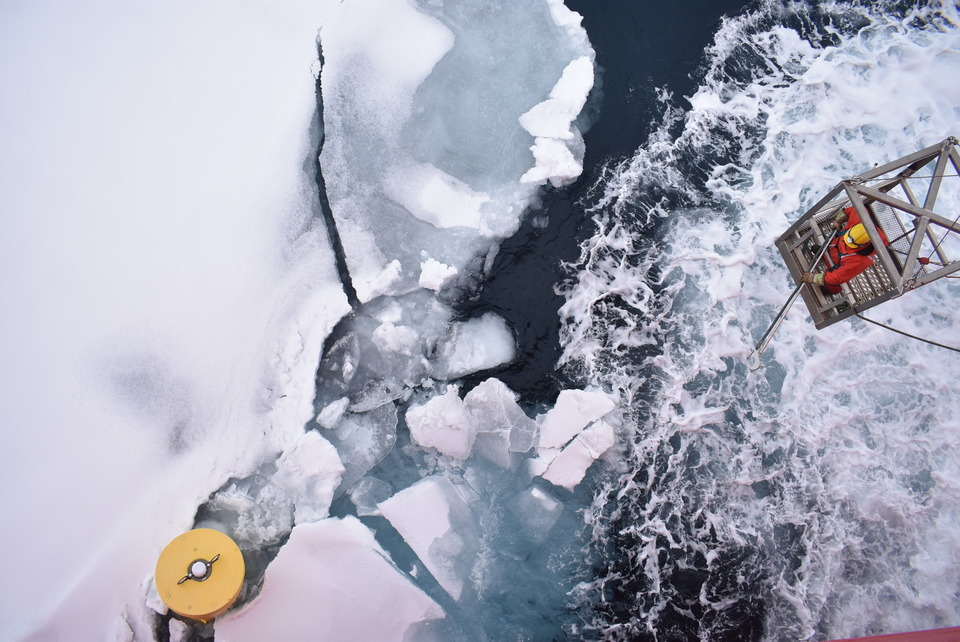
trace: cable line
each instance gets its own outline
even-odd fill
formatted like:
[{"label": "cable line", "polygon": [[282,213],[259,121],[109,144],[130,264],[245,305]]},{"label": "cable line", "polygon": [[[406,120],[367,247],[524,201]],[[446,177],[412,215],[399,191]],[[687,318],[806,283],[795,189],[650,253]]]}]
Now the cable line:
[{"label": "cable line", "polygon": [[960,348],[953,347],[920,337],[892,327],[866,317],[859,313],[855,313],[857,317],[863,320],[907,337],[915,339],[919,341],[956,352],[960,352]]}]

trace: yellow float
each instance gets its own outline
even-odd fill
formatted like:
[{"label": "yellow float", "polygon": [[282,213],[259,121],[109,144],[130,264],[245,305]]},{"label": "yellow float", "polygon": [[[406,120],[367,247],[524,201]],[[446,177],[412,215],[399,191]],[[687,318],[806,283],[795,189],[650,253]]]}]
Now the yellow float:
[{"label": "yellow float", "polygon": [[155,574],[156,588],[161,598],[170,609],[181,616],[206,622],[227,611],[237,598],[242,587],[245,570],[245,565],[241,551],[232,539],[219,531],[208,529],[194,529],[174,538],[161,553],[157,563]]}]

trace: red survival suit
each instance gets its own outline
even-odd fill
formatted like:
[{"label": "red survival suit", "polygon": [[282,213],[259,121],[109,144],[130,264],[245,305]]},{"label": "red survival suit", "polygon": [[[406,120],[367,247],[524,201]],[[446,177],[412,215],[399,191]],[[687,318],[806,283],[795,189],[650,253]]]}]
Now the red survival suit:
[{"label": "red survival suit", "polygon": [[[848,230],[862,221],[854,206],[843,209],[848,216],[848,220],[839,237],[833,240],[828,249],[827,256],[830,266],[824,271],[823,289],[826,293],[837,294],[841,292],[840,284],[847,282],[867,269],[874,261],[875,249],[872,243],[858,249],[850,248],[845,241],[845,235]],[[888,240],[884,232],[877,227],[884,246],[888,245]]]}]

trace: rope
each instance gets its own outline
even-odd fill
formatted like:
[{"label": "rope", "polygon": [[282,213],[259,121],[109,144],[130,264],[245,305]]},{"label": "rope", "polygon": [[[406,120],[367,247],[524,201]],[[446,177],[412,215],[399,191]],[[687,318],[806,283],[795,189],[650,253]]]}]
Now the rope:
[{"label": "rope", "polygon": [[926,343],[960,353],[960,348],[950,346],[919,337],[901,330],[889,326],[874,320],[868,318],[857,312],[856,316],[862,320],[876,325],[907,337]]},{"label": "rope", "polygon": [[[946,173],[938,175],[935,174],[931,175],[918,175],[900,176],[901,180],[936,178],[955,178],[960,177],[960,174]],[[868,180],[872,182],[877,182],[886,180],[890,180],[891,177],[887,176],[873,178]]]}]

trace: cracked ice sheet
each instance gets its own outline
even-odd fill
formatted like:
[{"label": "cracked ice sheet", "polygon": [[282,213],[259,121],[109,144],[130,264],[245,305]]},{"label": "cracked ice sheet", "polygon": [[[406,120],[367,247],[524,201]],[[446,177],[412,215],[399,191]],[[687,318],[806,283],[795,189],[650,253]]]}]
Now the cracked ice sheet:
[{"label": "cracked ice sheet", "polygon": [[[488,5],[478,0],[450,3],[417,3],[407,0],[370,0],[363,3],[345,3],[321,32],[324,62],[321,78],[326,139],[321,159],[330,202],[345,249],[346,257],[360,301],[420,288],[421,264],[431,259],[459,271],[498,240],[515,232],[524,208],[544,181],[568,181],[581,170],[583,139],[573,124],[592,86],[594,53],[576,15],[556,0]],[[529,113],[525,121],[537,138],[521,126],[520,118]],[[520,180],[535,165],[537,171]]]},{"label": "cracked ice sheet", "polygon": [[18,492],[1,494],[0,509],[8,525],[31,525],[30,537],[14,527],[1,534],[5,572],[21,579],[0,603],[0,639],[114,639],[116,632],[133,629],[138,639],[150,639],[152,625],[143,605],[144,586],[164,545],[192,525],[197,506],[231,476],[243,476],[290,442],[310,416],[314,370],[324,336],[347,309],[322,227],[315,226],[316,186],[304,165],[315,152],[315,87],[311,73],[317,28],[335,1],[294,1],[278,7],[264,1],[144,4],[78,3],[36,0],[0,19],[0,57],[18,64],[0,66],[0,84],[20,88],[3,96],[0,209],[19,215],[3,218],[0,239],[2,273],[20,276],[0,281],[2,300],[19,312],[4,319],[3,333],[19,339],[6,347],[0,373],[5,391],[0,406],[0,483]]},{"label": "cracked ice sheet", "polygon": [[391,562],[389,556],[379,545],[370,531],[353,516],[295,526],[290,537],[266,572],[263,589],[255,600],[239,611],[222,616],[215,623],[216,640],[227,642],[261,642],[265,640],[306,640],[338,642],[348,640],[401,640],[424,624],[445,617],[441,607],[415,586]]}]

